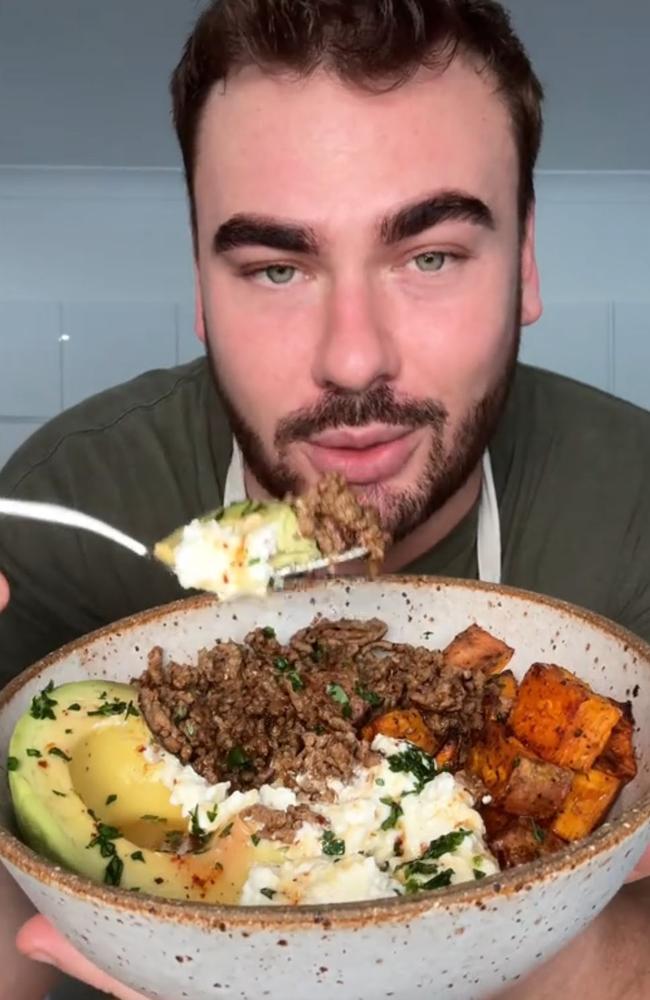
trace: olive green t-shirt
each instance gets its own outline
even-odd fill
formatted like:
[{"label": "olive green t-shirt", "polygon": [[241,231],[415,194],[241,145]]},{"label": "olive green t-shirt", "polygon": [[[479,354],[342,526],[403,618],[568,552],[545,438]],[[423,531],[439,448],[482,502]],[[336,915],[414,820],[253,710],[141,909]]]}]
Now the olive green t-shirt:
[{"label": "olive green t-shirt", "polygon": [[[520,366],[491,450],[502,527],[504,583],[563,598],[606,615],[650,640],[650,413],[559,376]],[[228,423],[204,360],[180,368],[152,372],[89,400],[58,417],[32,437],[0,472],[0,495],[57,502],[99,517],[148,544],[180,525],[220,504],[233,445]],[[0,520],[0,568],[9,578],[12,594],[9,609],[0,616],[0,685],[27,665],[71,639],[127,615],[184,596],[174,578],[161,567],[87,533],[11,519]],[[446,539],[407,568],[407,572],[477,578],[476,540],[477,512],[475,508]]]}]

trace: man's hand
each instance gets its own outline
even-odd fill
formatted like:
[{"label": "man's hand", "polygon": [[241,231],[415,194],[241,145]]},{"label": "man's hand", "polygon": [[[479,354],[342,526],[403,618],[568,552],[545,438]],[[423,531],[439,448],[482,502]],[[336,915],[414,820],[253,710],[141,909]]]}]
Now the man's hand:
[{"label": "man's hand", "polygon": [[117,982],[97,968],[85,958],[41,916],[36,916],[27,922],[18,934],[17,941],[18,950],[32,959],[52,965],[68,975],[112,996],[119,1000],[147,1000],[144,996]]},{"label": "man's hand", "polygon": [[648,849],[631,875],[628,880],[630,882],[645,878],[650,877],[650,849]]}]

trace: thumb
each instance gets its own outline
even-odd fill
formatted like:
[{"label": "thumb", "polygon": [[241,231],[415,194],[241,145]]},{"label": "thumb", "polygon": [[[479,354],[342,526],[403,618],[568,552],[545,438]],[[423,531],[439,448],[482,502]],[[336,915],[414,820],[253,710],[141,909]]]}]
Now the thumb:
[{"label": "thumb", "polygon": [[146,1000],[145,996],[121,984],[96,967],[82,955],[42,916],[36,916],[28,921],[21,929],[17,936],[16,943],[18,950],[29,958],[52,965],[68,975],[81,981],[120,1000]]}]

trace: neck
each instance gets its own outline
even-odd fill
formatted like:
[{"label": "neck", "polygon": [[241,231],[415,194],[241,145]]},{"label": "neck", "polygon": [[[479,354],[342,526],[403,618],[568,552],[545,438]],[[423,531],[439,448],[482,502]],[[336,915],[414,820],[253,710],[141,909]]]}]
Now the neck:
[{"label": "neck", "polygon": [[[437,511],[425,522],[399,542],[393,545],[387,552],[383,567],[384,573],[397,573],[437,545],[452,532],[470,511],[479,498],[482,485],[482,467],[479,463],[475,468],[463,486]],[[252,499],[272,499],[265,492],[247,467],[244,468],[244,478],[247,496]],[[346,574],[358,572],[358,564],[346,564]]]}]

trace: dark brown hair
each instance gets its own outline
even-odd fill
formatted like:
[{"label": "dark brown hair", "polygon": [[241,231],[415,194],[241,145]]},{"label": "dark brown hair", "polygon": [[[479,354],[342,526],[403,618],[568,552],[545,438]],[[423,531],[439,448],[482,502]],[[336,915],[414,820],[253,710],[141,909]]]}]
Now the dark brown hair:
[{"label": "dark brown hair", "polygon": [[321,65],[336,72],[341,79],[373,90],[400,86],[422,66],[444,69],[459,51],[468,55],[492,75],[512,117],[520,163],[519,205],[522,224],[534,199],[534,170],[541,142],[543,90],[524,48],[513,29],[508,12],[495,0],[214,0],[200,16],[171,80],[174,122],[182,151],[195,231],[196,227],[193,180],[201,115],[213,86],[241,67],[255,64],[270,73],[290,70],[304,77]]}]

